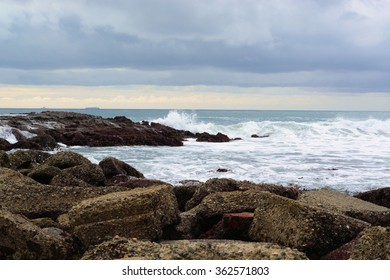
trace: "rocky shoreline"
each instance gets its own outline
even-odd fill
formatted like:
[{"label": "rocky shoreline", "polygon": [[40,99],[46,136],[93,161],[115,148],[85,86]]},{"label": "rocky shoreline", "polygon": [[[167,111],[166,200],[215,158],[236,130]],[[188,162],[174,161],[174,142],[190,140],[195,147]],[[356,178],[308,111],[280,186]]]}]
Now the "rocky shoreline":
[{"label": "rocky shoreline", "polygon": [[[96,165],[78,153],[61,151],[54,154],[46,152],[61,143],[74,143],[90,136],[92,145],[104,145],[105,141],[98,141],[106,132],[111,137],[115,131],[126,130],[115,138],[132,145],[147,143],[154,145],[177,144],[186,138],[198,136],[157,124],[137,124],[122,117],[111,119],[60,113],[46,112],[13,118],[1,117],[0,122],[21,135],[18,141],[0,149],[0,259],[213,259],[386,259],[390,259],[390,187],[370,191],[353,196],[329,189],[306,191],[299,188],[224,179],[211,179],[205,182],[187,181],[175,186],[159,180],[149,180],[139,171],[124,162],[112,157],[105,158]],[[71,121],[61,119],[66,116],[74,116]],[[73,127],[68,126],[77,120],[80,125]],[[93,130],[87,130],[88,122],[92,123]],[[42,140],[50,138],[53,146]],[[160,142],[152,142],[162,137],[166,140]],[[7,151],[24,146],[23,150]],[[138,131],[135,137],[130,137],[134,131]],[[200,134],[199,138],[205,138],[206,134]]]},{"label": "rocky shoreline", "polygon": [[[189,181],[175,187],[161,181],[144,179],[142,174],[127,164],[114,158],[106,158],[97,165],[80,155],[72,152],[59,152],[53,155],[41,151],[19,150],[13,153],[0,152],[0,259],[115,259],[119,258],[144,259],[390,259],[390,209],[381,205],[386,195],[388,200],[390,187],[359,194],[355,197],[328,189],[312,191],[302,191],[298,188],[254,183],[229,179],[210,179],[204,183]],[[370,201],[376,192],[382,195],[374,203],[363,200],[367,194]]]},{"label": "rocky shoreline", "polygon": [[0,116],[0,126],[7,129],[14,141],[11,143],[5,139],[0,138],[0,149],[8,151],[14,149],[24,149],[53,150],[59,146],[59,144],[70,146],[88,146],[92,147],[144,145],[151,146],[182,146],[186,138],[195,138],[199,141],[204,142],[228,142],[231,140],[228,136],[221,133],[214,135],[204,132],[195,134],[188,131],[179,130],[157,123],[144,121],[137,123],[123,116],[119,116],[114,118],[104,118],[97,116],[77,113],[57,111],[45,111],[40,113],[30,113],[21,115],[9,116]]}]

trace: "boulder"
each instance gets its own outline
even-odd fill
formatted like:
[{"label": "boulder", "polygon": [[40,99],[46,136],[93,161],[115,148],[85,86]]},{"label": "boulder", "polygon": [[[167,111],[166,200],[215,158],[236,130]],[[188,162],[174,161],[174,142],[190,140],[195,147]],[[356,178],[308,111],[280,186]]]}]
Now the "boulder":
[{"label": "boulder", "polygon": [[61,230],[45,230],[40,228],[22,216],[13,214],[5,210],[0,210],[0,230],[1,234],[0,243],[0,255],[2,259],[26,260],[29,259],[69,259],[74,252],[73,241],[71,237]]},{"label": "boulder", "polygon": [[55,219],[59,215],[67,212],[75,204],[83,200],[88,198],[100,196],[108,193],[122,191],[127,189],[115,186],[109,187],[75,187],[69,186],[65,187],[59,186],[41,184],[30,178],[16,171],[5,168],[0,168],[0,206],[6,207],[10,211],[14,213],[19,213],[31,218],[49,217]]},{"label": "boulder", "polygon": [[103,159],[98,165],[102,168],[103,172],[107,179],[111,179],[113,177],[117,175],[125,175],[134,177],[139,178],[144,178],[144,175],[134,168],[128,164],[124,162],[112,157],[110,157]]},{"label": "boulder", "polygon": [[10,154],[9,155],[10,165],[12,169],[18,170],[25,169],[30,169],[34,167],[39,164],[42,164],[45,160],[51,156],[50,154],[45,152],[33,150],[19,150],[15,152]]},{"label": "boulder", "polygon": [[389,208],[390,208],[390,187],[384,187],[386,188],[382,188],[365,192],[355,195],[355,197],[372,203],[383,206]]},{"label": "boulder", "polygon": [[352,250],[350,259],[359,260],[390,260],[390,227],[372,227],[364,230],[354,245]]},{"label": "boulder", "polygon": [[47,217],[45,217],[41,218],[31,219],[30,221],[37,226],[41,228],[50,228],[55,227],[53,228],[59,227],[59,224],[52,219]]},{"label": "boulder", "polygon": [[61,186],[82,186],[80,187],[89,186],[101,186],[105,185],[105,177],[102,170],[98,165],[89,163],[87,164],[83,164],[68,168],[64,169],[57,175],[52,179],[51,184]]},{"label": "boulder", "polygon": [[308,258],[304,254],[295,250],[273,244],[225,240],[185,240],[156,243],[148,241],[142,241],[135,239],[127,239],[120,237],[116,237],[111,240],[103,243],[88,251],[84,255],[82,259],[87,260],[133,259],[154,260],[263,260],[298,259],[303,260]]},{"label": "boulder", "polygon": [[309,191],[300,195],[298,200],[305,203],[349,216],[368,222],[373,225],[383,225],[385,226],[390,225],[390,209],[371,203],[365,201],[331,189],[319,189],[321,190]]},{"label": "boulder", "polygon": [[86,247],[102,242],[109,236],[121,235],[127,237],[136,237],[141,239],[156,240],[160,239],[163,233],[163,228],[168,225],[176,223],[179,217],[179,213],[176,200],[171,186],[164,185],[160,186],[154,186],[147,188],[139,188],[128,191],[114,193],[90,199],[85,200],[74,206],[68,213],[71,226],[75,235],[79,238]]},{"label": "boulder", "polygon": [[220,133],[218,133],[215,135],[210,134],[206,132],[204,132],[196,135],[197,137],[197,142],[229,142],[230,140],[230,139],[227,135]]},{"label": "boulder", "polygon": [[35,167],[29,172],[27,176],[42,184],[50,184],[51,180],[57,175],[61,173],[61,169],[57,168],[57,167],[44,164],[42,164]]},{"label": "boulder", "polygon": [[7,151],[11,150],[12,148],[12,144],[10,143],[6,140],[2,138],[0,138],[0,150]]},{"label": "boulder", "polygon": [[246,191],[218,192],[210,194],[203,199],[200,204],[186,212],[181,213],[181,221],[176,227],[176,231],[171,234],[171,239],[178,239],[183,237],[190,238],[199,238],[200,235],[205,233],[211,229],[216,224],[221,221],[223,215],[227,213],[254,212],[261,201],[271,195],[270,193],[256,190],[250,190]]},{"label": "boulder", "polygon": [[10,168],[10,162],[8,154],[4,151],[0,150],[0,168],[2,167],[6,168]]},{"label": "boulder", "polygon": [[81,155],[77,153],[69,151],[61,151],[49,157],[45,162],[46,165],[58,167],[58,168],[63,169],[69,168],[80,165],[85,164],[91,164],[91,163],[88,159]]},{"label": "boulder", "polygon": [[365,228],[370,224],[343,215],[327,211],[323,209],[279,196],[268,194],[259,201],[255,213],[253,222],[250,231],[250,236],[252,240],[257,241],[277,243],[277,244],[294,248],[306,253],[309,258],[316,259],[321,257],[333,250],[350,241],[354,238]]},{"label": "boulder", "polygon": [[232,179],[226,179],[222,178],[222,179],[213,178],[208,180],[202,185],[198,187],[192,197],[186,204],[185,209],[188,210],[194,207],[200,203],[203,199],[205,197],[211,193],[220,192],[225,192],[234,191],[239,189],[239,185],[238,182]]},{"label": "boulder", "polygon": [[14,144],[12,146],[13,149],[25,149],[44,150],[49,151],[54,149],[58,147],[58,145],[55,139],[51,136],[47,134],[42,134],[44,135],[40,135],[27,139],[25,139],[21,140]]}]

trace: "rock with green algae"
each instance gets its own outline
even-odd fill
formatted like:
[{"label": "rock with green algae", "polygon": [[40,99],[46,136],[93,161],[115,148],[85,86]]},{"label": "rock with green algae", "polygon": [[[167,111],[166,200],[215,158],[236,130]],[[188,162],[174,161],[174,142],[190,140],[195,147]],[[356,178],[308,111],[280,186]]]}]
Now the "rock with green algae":
[{"label": "rock with green algae", "polygon": [[52,179],[51,184],[61,186],[82,186],[80,187],[89,186],[101,186],[105,185],[105,181],[106,179],[101,168],[98,165],[89,163],[90,164],[83,164],[68,168],[64,169],[57,175]]},{"label": "rock with green algae", "polygon": [[12,212],[22,214],[30,218],[49,217],[55,219],[59,214],[67,213],[72,206],[85,199],[100,196],[109,193],[127,190],[124,188],[115,186],[109,187],[91,187],[57,186],[40,184],[31,178],[23,175],[15,170],[4,168],[0,168],[0,205]]},{"label": "rock with green algae", "polygon": [[390,260],[390,227],[372,227],[364,230],[361,235],[357,240],[352,249],[350,259],[359,260]]},{"label": "rock with green algae", "polygon": [[179,218],[179,212],[176,199],[171,186],[162,185],[145,188],[139,188],[128,191],[114,193],[90,199],[85,200],[74,206],[68,213],[69,217],[70,225],[73,229],[74,234],[80,239],[85,246],[97,244],[103,241],[109,236],[122,235],[126,237],[134,237],[151,240],[159,240],[162,236],[164,227],[176,223]]},{"label": "rock with green algae", "polygon": [[0,230],[1,234],[0,243],[0,255],[1,259],[13,259],[17,260],[38,259],[48,260],[51,259],[67,259],[71,258],[74,252],[74,245],[73,240],[69,234],[67,234],[61,230],[52,228],[42,229],[21,215],[15,215],[8,211],[0,209]]},{"label": "rock with green algae", "polygon": [[45,162],[46,165],[58,167],[58,168],[63,169],[69,168],[80,165],[85,164],[91,164],[91,163],[88,159],[81,155],[77,153],[69,151],[61,151],[49,157]]},{"label": "rock with green algae", "polygon": [[390,209],[382,206],[377,205],[337,191],[329,189],[318,189],[320,190],[309,191],[300,195],[298,200],[305,203],[349,216],[368,222],[373,225],[379,225],[386,226],[390,225]]},{"label": "rock with green algae", "polygon": [[250,236],[254,241],[270,242],[294,248],[306,253],[309,258],[316,259],[348,242],[354,238],[364,229],[370,226],[368,223],[340,214],[332,212],[300,202],[271,194],[261,199],[255,212],[254,218],[250,232]]},{"label": "rock with green algae", "polygon": [[131,259],[158,260],[282,260],[304,260],[308,258],[303,253],[293,249],[268,243],[250,242],[227,240],[185,240],[169,241],[158,243],[133,239],[128,239],[120,237],[114,237],[113,239],[100,244],[85,253],[82,259],[89,260]]}]

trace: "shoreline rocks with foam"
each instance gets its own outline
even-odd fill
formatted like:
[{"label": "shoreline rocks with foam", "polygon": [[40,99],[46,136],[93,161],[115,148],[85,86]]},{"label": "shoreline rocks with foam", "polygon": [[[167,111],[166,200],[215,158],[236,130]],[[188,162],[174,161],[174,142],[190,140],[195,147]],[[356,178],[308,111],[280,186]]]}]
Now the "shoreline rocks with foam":
[{"label": "shoreline rocks with foam", "polygon": [[[211,179],[204,183],[200,182],[175,186],[156,180],[148,180],[138,171],[114,158],[106,158],[99,164],[93,164],[86,158],[73,152],[60,152],[53,155],[30,150],[9,154],[1,151],[0,184],[0,259],[9,259],[168,259],[318,259],[322,258],[343,259],[390,259],[389,247],[384,245],[389,239],[389,209],[346,194],[327,189],[305,192],[299,189],[227,179]],[[56,179],[60,175],[67,180]]]}]

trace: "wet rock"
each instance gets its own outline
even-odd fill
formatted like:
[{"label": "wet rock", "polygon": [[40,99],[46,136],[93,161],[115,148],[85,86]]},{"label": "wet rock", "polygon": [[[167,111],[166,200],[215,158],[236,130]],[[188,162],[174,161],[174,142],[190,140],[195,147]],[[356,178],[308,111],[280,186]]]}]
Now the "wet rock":
[{"label": "wet rock", "polygon": [[219,192],[223,192],[234,191],[239,189],[239,185],[238,182],[232,179],[219,179],[213,178],[215,179],[210,179],[205,182],[204,184],[197,188],[194,194],[190,200],[186,203],[186,205],[185,209],[188,210],[194,207],[200,203],[203,199],[205,197],[211,193]]},{"label": "wet rock", "polygon": [[354,238],[365,228],[370,224],[343,215],[326,211],[326,210],[272,194],[271,193],[259,200],[250,232],[250,236],[254,241],[270,242],[292,247],[306,253],[309,258],[316,259],[321,257],[333,250],[350,241]]},{"label": "wet rock", "polygon": [[64,187],[51,185],[43,185],[30,178],[25,176],[18,172],[10,169],[0,168],[0,207],[2,206],[14,213],[20,213],[30,218],[49,217],[54,219],[61,214],[66,213],[75,204],[85,199],[103,195],[108,193],[122,191],[127,189],[115,186],[109,187],[76,187],[68,186]]},{"label": "wet rock", "polygon": [[227,135],[220,133],[218,133],[215,135],[210,134],[206,132],[202,132],[204,133],[197,134],[197,142],[229,142],[230,140],[230,139]]},{"label": "wet rock", "polygon": [[383,206],[389,208],[390,208],[390,187],[385,187],[387,188],[382,188],[365,192],[355,195],[355,197],[372,203]]},{"label": "wet rock", "polygon": [[10,143],[6,140],[2,138],[0,138],[0,150],[7,151],[11,150],[12,148],[12,144]]},{"label": "wet rock", "polygon": [[90,164],[85,164],[79,165],[62,170],[60,173],[53,178],[51,184],[61,186],[79,186],[83,187],[88,186],[101,186],[105,185],[105,178],[104,174],[102,170],[98,165],[89,163]]},{"label": "wet rock", "polygon": [[49,230],[44,230],[35,225],[27,219],[20,215],[16,215],[4,210],[0,210],[0,230],[1,234],[0,243],[0,254],[2,258],[19,260],[24,259],[69,259],[73,253],[73,241],[70,236],[63,232],[53,234],[53,232]]},{"label": "wet rock", "polygon": [[39,164],[42,164],[45,160],[51,156],[50,154],[45,152],[33,150],[19,150],[15,152],[10,154],[9,153],[10,167],[16,170],[25,169],[30,169],[34,167]]},{"label": "wet rock", "polygon": [[70,146],[78,145],[83,146],[92,146],[94,147],[107,146],[145,145],[158,146],[182,146],[184,137],[188,135],[188,132],[178,130],[159,124],[154,123],[148,124],[135,123],[125,117],[107,118],[70,112],[49,111],[38,113],[31,113],[21,116],[1,116],[0,120],[12,128],[25,131],[43,136],[48,135],[55,139],[55,141]]},{"label": "wet rock", "polygon": [[390,260],[390,227],[372,227],[364,230],[361,235],[358,239],[352,250],[350,259],[361,260]]},{"label": "wet rock", "polygon": [[103,159],[98,165],[102,168],[103,172],[107,179],[111,179],[113,177],[117,175],[123,175],[130,176],[138,178],[144,178],[144,175],[140,172],[128,164],[124,162],[112,157],[110,157]]},{"label": "wet rock", "polygon": [[126,259],[172,260],[265,260],[288,259],[307,259],[304,254],[292,249],[272,244],[225,240],[185,240],[156,243],[148,241],[140,241],[136,239],[127,239],[119,237],[115,238],[99,245],[84,254],[83,259],[95,260]]},{"label": "wet rock", "polygon": [[304,193],[299,197],[299,201],[315,206],[356,218],[368,222],[373,225],[390,225],[390,209],[380,206],[330,189],[319,189],[321,190],[309,191]]},{"label": "wet rock", "polygon": [[63,169],[74,167],[76,166],[85,164],[86,165],[91,164],[91,163],[88,159],[81,155],[80,154],[69,151],[61,151],[49,157],[45,162],[46,165],[58,167],[58,168]]},{"label": "wet rock", "polygon": [[224,173],[224,172],[228,172],[231,170],[224,168],[219,168],[215,171],[217,172]]},{"label": "wet rock", "polygon": [[31,172],[29,172],[27,176],[42,184],[50,184],[51,180],[57,175],[61,173],[61,169],[58,168],[54,166],[50,166],[45,164],[41,164],[32,169]]},{"label": "wet rock", "polygon": [[27,149],[44,150],[49,151],[54,149],[58,147],[58,145],[56,141],[52,136],[45,134],[41,135],[40,135],[27,139],[25,139],[21,140],[14,144],[12,146],[13,149]]},{"label": "wet rock", "polygon": [[90,245],[99,243],[109,236],[121,235],[127,237],[134,237],[151,240],[158,240],[162,235],[164,227],[177,222],[179,217],[179,213],[176,200],[171,186],[162,185],[145,188],[139,188],[123,192],[114,193],[91,199],[84,200],[72,208],[69,212],[69,220],[74,233],[82,242],[87,247]]},{"label": "wet rock", "polygon": [[252,134],[251,137],[252,138],[266,138],[270,136],[271,135],[265,134],[267,135],[260,135],[260,136],[256,134]]},{"label": "wet rock", "polygon": [[10,162],[8,154],[4,151],[0,150],[0,167],[9,168],[10,168]]}]

